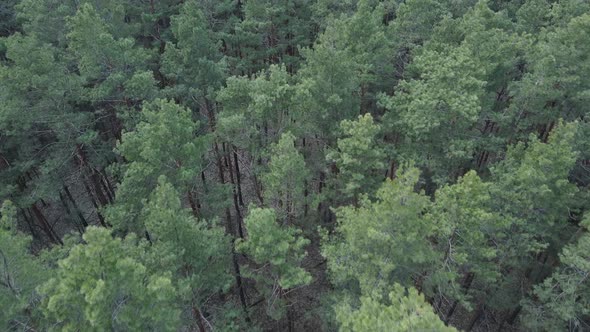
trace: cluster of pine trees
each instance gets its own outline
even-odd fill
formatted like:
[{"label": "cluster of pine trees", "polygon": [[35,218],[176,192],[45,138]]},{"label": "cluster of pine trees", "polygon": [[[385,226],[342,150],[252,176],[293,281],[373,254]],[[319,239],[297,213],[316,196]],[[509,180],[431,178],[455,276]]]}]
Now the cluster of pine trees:
[{"label": "cluster of pine trees", "polygon": [[320,331],[491,331],[590,331],[590,121],[590,1],[578,0],[2,0],[0,8],[0,330],[7,331]]}]

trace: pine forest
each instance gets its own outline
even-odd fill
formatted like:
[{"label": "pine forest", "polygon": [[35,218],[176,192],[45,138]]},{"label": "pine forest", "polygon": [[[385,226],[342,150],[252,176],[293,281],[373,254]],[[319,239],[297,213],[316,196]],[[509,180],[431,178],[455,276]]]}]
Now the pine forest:
[{"label": "pine forest", "polygon": [[0,0],[0,331],[197,331],[378,332],[413,331],[590,331],[590,0]]}]

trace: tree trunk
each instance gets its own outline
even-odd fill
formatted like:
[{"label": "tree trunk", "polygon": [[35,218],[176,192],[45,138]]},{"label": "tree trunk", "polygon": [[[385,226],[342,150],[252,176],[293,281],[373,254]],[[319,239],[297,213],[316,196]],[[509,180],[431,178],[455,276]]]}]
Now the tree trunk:
[{"label": "tree trunk", "polygon": [[78,205],[74,199],[68,187],[64,184],[63,187],[65,193],[72,204],[83,226],[86,227],[88,226],[88,223],[84,217]]},{"label": "tree trunk", "polygon": [[239,207],[237,189],[236,181],[234,179],[233,169],[231,163],[231,157],[228,150],[227,152],[225,143],[223,147],[224,151],[224,157],[229,174],[230,183],[232,184],[232,193],[234,206],[236,213],[236,221],[238,228],[238,234],[240,238],[244,238],[242,222],[242,215]]},{"label": "tree trunk", "polygon": [[513,325],[522,309],[523,308],[519,305],[518,307],[514,309],[514,310],[511,314],[508,320],[506,321],[511,325]]},{"label": "tree trunk", "polygon": [[114,203],[115,193],[114,189],[112,186],[104,170],[104,169],[100,171],[100,173],[102,182],[105,189],[105,193],[106,193],[110,203]]},{"label": "tree trunk", "polygon": [[262,192],[262,185],[255,174],[253,174],[253,182],[256,196],[257,196],[261,205],[264,205],[264,198]]},{"label": "tree trunk", "polygon": [[36,218],[39,222],[42,228],[50,240],[51,241],[57,244],[63,245],[63,242],[55,232],[48,221],[36,205],[37,204],[32,204],[31,209]]},{"label": "tree trunk", "polygon": [[483,307],[482,305],[478,305],[476,310],[472,318],[466,331],[470,331],[474,328],[476,324],[480,319],[484,312]]},{"label": "tree trunk", "polygon": [[292,306],[291,300],[288,293],[287,292],[286,294],[284,290],[281,290],[281,293],[284,294],[283,296],[285,300],[286,308],[287,328],[288,332],[293,332],[294,328],[294,315],[292,310],[291,309],[291,304]]},{"label": "tree trunk", "polygon": [[[232,246],[231,251],[235,277],[236,279],[236,284],[238,289],[238,293],[242,307],[246,316],[246,321],[249,321],[247,306],[242,280],[237,254],[235,251],[235,232],[233,229],[233,224],[231,218],[231,214],[229,208],[225,208],[226,220],[226,231],[232,238]],[[214,150],[216,157],[219,178],[221,185],[225,184],[225,179],[224,175],[223,162],[222,158],[219,152],[219,147],[216,141],[214,144]]]},{"label": "tree trunk", "polygon": [[309,193],[308,186],[308,182],[306,179],[304,182],[304,217],[307,217],[309,208],[308,199]]},{"label": "tree trunk", "polygon": [[200,310],[194,305],[192,306],[193,318],[194,318],[196,323],[199,330],[199,332],[206,332],[206,329],[204,319],[202,314]]},{"label": "tree trunk", "polygon": [[103,192],[103,185],[97,172],[93,169],[91,169],[90,172],[90,179],[93,185],[95,194],[98,199],[100,206],[104,206],[108,204],[110,202],[109,201]]},{"label": "tree trunk", "polygon": [[240,206],[244,206],[244,202],[241,187],[241,172],[240,172],[238,156],[236,150],[235,146],[234,148],[233,155],[236,175],[237,185],[238,195],[238,199]]},{"label": "tree trunk", "polygon": [[71,216],[71,211],[66,201],[65,200],[63,195],[61,191],[59,191],[59,197],[62,204],[62,205],[66,211],[67,214]]},{"label": "tree trunk", "polygon": [[208,192],[208,188],[205,175],[204,171],[202,171],[201,174],[201,178],[203,186],[204,192],[206,193]]},{"label": "tree trunk", "polygon": [[106,223],[102,215],[99,210],[99,207],[90,188],[88,184],[85,180],[86,179],[82,178],[82,181],[85,188],[93,206],[95,209],[98,218],[100,223],[103,227],[107,227]]},{"label": "tree trunk", "polygon": [[239,263],[237,259],[237,252],[236,254],[233,248],[232,249],[232,257],[234,268],[236,280],[236,284],[238,288],[239,296],[243,309],[246,315],[246,319],[249,320],[247,308],[248,308],[244,290]]},{"label": "tree trunk", "polygon": [[[63,193],[60,190],[59,193],[59,197],[62,204],[62,205],[66,211],[67,215],[71,218],[75,218],[72,213],[71,209],[70,209],[68,204],[64,197]],[[84,228],[79,225],[81,224],[77,223],[74,223],[76,228],[80,234],[81,236],[83,233]]]},{"label": "tree trunk", "polygon": [[30,231],[32,236],[37,239],[40,240],[40,238],[35,229],[33,226],[34,224],[31,216],[27,215],[26,211],[24,209],[20,208],[20,211]]}]

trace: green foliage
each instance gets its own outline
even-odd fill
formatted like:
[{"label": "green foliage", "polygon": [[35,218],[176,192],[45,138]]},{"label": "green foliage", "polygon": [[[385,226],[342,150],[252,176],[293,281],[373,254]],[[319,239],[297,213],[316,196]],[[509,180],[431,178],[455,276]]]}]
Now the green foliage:
[{"label": "green foliage", "polygon": [[18,2],[17,0],[8,0],[0,4],[0,36],[4,37],[9,35],[14,32],[18,29],[18,25],[16,21],[16,17],[15,6]]},{"label": "green foliage", "polygon": [[518,21],[519,29],[528,32],[538,32],[542,28],[548,25],[548,21],[550,13],[551,6],[549,2],[545,0],[528,0],[520,7],[516,13]]},{"label": "green foliage", "polygon": [[78,1],[72,0],[22,0],[17,6],[18,11],[17,15],[23,22],[23,29],[26,34],[33,35],[55,46],[66,47],[68,43],[67,40],[68,27],[67,22],[82,7],[89,6],[93,7],[98,19],[106,23],[105,28],[116,37],[128,36],[136,34],[137,26],[126,21],[125,17],[126,11],[126,3],[115,0],[99,0],[101,1],[87,0]]},{"label": "green foliage", "polygon": [[[0,201],[5,201],[0,228],[0,330],[171,330],[334,329],[338,323],[343,330],[446,330],[426,302],[447,322],[464,329],[581,330],[588,329],[587,222],[579,223],[589,206],[589,63],[590,2],[583,0],[387,0],[5,0],[0,3]],[[310,223],[326,226],[325,238],[311,230]],[[87,227],[99,223],[110,230]]]},{"label": "green foliage", "polygon": [[247,240],[238,242],[236,246],[238,251],[243,252],[250,256],[256,263],[261,264],[269,263],[271,271],[271,282],[276,283],[285,289],[308,284],[311,280],[311,275],[299,266],[302,260],[306,255],[304,248],[310,242],[300,235],[300,230],[291,227],[281,226],[277,223],[276,213],[273,209],[251,208],[248,216],[245,220],[246,228],[248,232],[248,236]]},{"label": "green foliage", "polygon": [[446,124],[467,126],[475,121],[481,108],[479,96],[485,83],[481,78],[485,74],[484,70],[467,47],[452,47],[451,45],[443,44],[436,48],[427,48],[414,58],[409,71],[416,74],[413,79],[406,79],[400,83],[400,94],[390,100],[384,98],[383,103],[388,109],[399,112],[399,122],[405,129],[410,137],[419,137],[423,134],[431,132]]},{"label": "green foliage", "polygon": [[[77,113],[69,103],[78,98],[80,81],[77,77],[68,73],[67,64],[61,62],[56,49],[33,37],[16,34],[3,40],[6,47],[6,62],[0,63],[0,129],[3,133],[3,143],[0,150],[6,164],[1,170],[2,194],[13,193],[12,198],[17,206],[23,206],[40,198],[46,198],[55,196],[55,187],[61,188],[61,181],[71,169],[69,162],[76,157],[72,152],[77,144],[85,144],[100,151],[91,123],[94,118],[89,114]],[[34,169],[41,171],[41,181],[36,181],[26,188],[17,182],[25,180],[21,176]]]},{"label": "green foliage", "polygon": [[149,53],[144,49],[134,47],[135,41],[131,38],[117,38],[109,31],[107,22],[103,20],[93,6],[87,3],[82,5],[75,15],[68,20],[69,33],[67,34],[68,46],[73,55],[78,61],[78,68],[81,76],[91,88],[87,92],[89,100],[95,101],[116,100],[120,102],[127,102],[127,99],[147,99],[153,97],[156,82],[150,72],[145,72],[145,64],[149,58]]},{"label": "green foliage", "polygon": [[36,307],[39,297],[35,289],[47,276],[47,271],[34,256],[29,253],[31,238],[17,231],[16,216],[16,209],[11,201],[4,201],[1,212],[2,216],[0,220],[0,308],[0,328],[7,331],[34,329],[39,319]]},{"label": "green foliage", "polygon": [[435,27],[441,20],[449,14],[443,3],[445,2],[430,0],[410,0],[400,4],[397,9],[396,14],[396,19],[392,22],[391,27],[393,29],[399,54],[402,59],[409,54],[407,53],[418,47],[431,38]]},{"label": "green foliage", "polygon": [[540,284],[535,286],[532,297],[523,301],[525,314],[521,319],[526,329],[543,331],[558,330],[584,330],[590,322],[590,272],[590,236],[588,232],[590,225],[590,218],[586,217],[582,223],[582,233],[576,242],[565,247],[560,254],[560,266],[546,279]]},{"label": "green foliage", "polygon": [[281,299],[285,297],[285,290],[309,284],[312,280],[311,274],[301,267],[301,262],[307,254],[304,248],[311,242],[300,235],[301,231],[295,228],[278,225],[275,211],[271,209],[255,208],[251,206],[249,214],[245,221],[248,237],[244,240],[238,240],[236,247],[237,251],[244,253],[250,257],[256,264],[262,265],[261,268],[249,272],[258,282],[261,286],[260,290],[265,296],[272,298],[266,312],[275,319],[282,318],[285,309]]},{"label": "green foliage", "polygon": [[448,47],[440,51],[427,50],[415,58],[412,64],[412,69],[419,73],[419,79],[406,80],[400,83],[400,92],[393,97],[383,97],[382,102],[389,111],[386,115],[387,132],[399,130],[405,135],[404,149],[400,152],[405,159],[414,160],[434,171],[437,180],[442,181],[448,177],[450,171],[470,158],[473,152],[473,141],[465,138],[464,134],[477,122],[481,108],[481,97],[485,83],[482,79],[485,71],[466,47],[452,48]]},{"label": "green foliage", "polygon": [[217,43],[213,40],[212,32],[208,29],[206,20],[196,1],[187,1],[181,8],[180,14],[172,17],[171,29],[177,43],[168,43],[162,58],[162,72],[174,82],[171,94],[175,97],[181,97],[187,105],[199,105],[205,102],[202,98],[206,97],[211,99],[213,92],[220,88],[224,79],[223,65]]},{"label": "green foliage", "polygon": [[272,145],[270,149],[271,153],[268,172],[263,174],[262,181],[264,188],[264,198],[266,203],[277,211],[281,220],[289,221],[299,217],[303,214],[303,205],[306,204],[305,192],[305,185],[309,175],[304,159],[295,146],[295,137],[289,132],[285,132],[281,137],[277,143]]},{"label": "green foliage", "polygon": [[500,268],[497,263],[497,258],[499,250],[497,243],[502,241],[504,233],[509,226],[509,220],[501,217],[498,213],[491,208],[493,198],[490,193],[491,183],[483,182],[474,171],[470,171],[458,180],[456,184],[445,186],[437,190],[435,196],[435,203],[427,218],[430,218],[439,225],[437,232],[438,251],[445,253],[436,279],[432,281],[434,287],[445,295],[457,299],[463,300],[465,305],[470,305],[464,300],[468,300],[461,288],[460,281],[465,273],[471,273],[483,280],[488,284],[492,284],[501,277]]},{"label": "green foliage", "polygon": [[375,92],[377,88],[387,89],[394,83],[391,79],[392,64],[390,59],[391,47],[390,37],[386,33],[386,27],[382,22],[384,7],[371,5],[370,1],[360,1],[356,12],[350,17],[344,16],[330,21],[324,32],[317,39],[313,48],[304,50],[305,64],[298,73],[299,81],[296,92],[296,100],[301,112],[307,115],[306,123],[324,138],[333,141],[336,126],[343,120],[351,120],[359,114],[369,111],[369,107],[374,104]]},{"label": "green foliage", "polygon": [[342,207],[336,210],[338,224],[334,235],[324,240],[321,253],[328,259],[328,270],[334,283],[341,285],[348,282],[357,283],[364,294],[369,294],[375,291],[385,291],[395,283],[410,286],[412,282],[412,277],[416,277],[440,259],[440,255],[434,251],[428,238],[436,233],[436,225],[422,216],[431,206],[428,196],[414,191],[420,172],[415,168],[409,168],[399,173],[395,181],[387,180],[376,193],[374,202],[366,198],[362,199],[358,208],[351,206]]},{"label": "green foliage", "polygon": [[243,20],[235,29],[239,31],[239,35],[245,41],[242,46],[243,50],[237,68],[244,74],[252,74],[264,68],[263,63],[283,63],[292,70],[299,66],[299,60],[298,48],[310,45],[311,31],[312,27],[310,23],[311,14],[309,8],[308,1],[303,0],[283,1],[259,0],[250,0],[243,3]]},{"label": "green foliage", "polygon": [[561,124],[554,130],[547,144],[532,138],[529,146],[525,147],[522,143],[510,148],[505,159],[492,169],[491,200],[491,210],[499,214],[506,222],[502,237],[496,237],[494,241],[501,253],[497,265],[510,272],[494,292],[494,296],[490,296],[490,302],[501,307],[514,307],[520,300],[523,285],[516,278],[523,278],[537,267],[536,254],[544,251],[547,255],[560,249],[564,245],[563,239],[572,236],[572,229],[566,221],[570,218],[578,190],[575,185],[567,180],[574,165],[577,153],[573,149],[577,128],[576,122],[569,124]]},{"label": "green foliage", "polygon": [[444,331],[456,331],[456,329],[446,326],[433,311],[429,304],[425,301],[423,295],[419,294],[414,288],[405,289],[398,284],[394,284],[387,300],[377,295],[361,297],[361,306],[355,310],[346,305],[341,305],[336,308],[336,314],[340,325],[340,331]]},{"label": "green foliage", "polygon": [[526,113],[526,117],[521,118],[518,124],[520,128],[543,125],[562,117],[567,120],[573,120],[588,113],[588,90],[590,86],[590,81],[586,75],[580,74],[589,70],[590,64],[587,55],[590,50],[587,44],[581,41],[590,31],[590,15],[586,14],[572,19],[564,26],[551,30],[544,30],[535,46],[531,47],[527,55],[528,71],[520,82],[515,82],[515,99],[513,112]]},{"label": "green foliage", "polygon": [[142,261],[145,256],[145,245],[138,246],[136,237],[130,236],[124,240],[113,238],[107,229],[89,227],[83,236],[85,243],[74,247],[67,258],[61,260],[54,276],[38,289],[45,296],[42,302],[43,312],[49,322],[47,326],[50,330],[75,331],[82,329],[89,331],[99,331],[107,329],[122,330],[149,330],[176,331],[179,323],[179,312],[174,302],[177,293],[168,274],[152,274]]},{"label": "green foliage", "polygon": [[328,161],[334,162],[338,170],[335,187],[336,192],[335,195],[341,199],[352,199],[356,200],[362,192],[372,194],[382,182],[381,176],[383,176],[385,167],[385,154],[376,137],[380,130],[380,125],[374,123],[373,118],[369,113],[363,116],[359,116],[356,121],[344,120],[340,123],[340,130],[341,134],[337,141],[337,150],[333,150],[328,153],[326,157]]},{"label": "green foliage", "polygon": [[[492,189],[494,196],[493,209],[510,218],[520,227],[524,227],[529,235],[537,239],[549,240],[561,226],[558,223],[569,215],[569,208],[578,189],[568,179],[569,173],[572,169],[576,160],[577,152],[573,149],[577,123],[560,124],[552,133],[547,144],[531,138],[531,144],[526,148],[522,143],[512,147],[508,150],[505,160],[492,169],[495,184]],[[521,244],[533,245],[536,241],[532,239],[528,239]]]},{"label": "green foliage", "polygon": [[255,156],[259,156],[272,142],[276,142],[284,131],[288,131],[296,120],[299,120],[301,115],[293,112],[292,107],[293,86],[291,84],[291,78],[284,66],[278,66],[272,65],[268,71],[259,72],[253,80],[246,77],[230,77],[226,82],[227,86],[219,92],[217,100],[225,105],[219,117],[217,134],[222,138],[241,148],[245,149]]},{"label": "green foliage", "polygon": [[204,157],[206,150],[207,136],[197,136],[198,124],[192,120],[191,113],[185,108],[171,101],[157,99],[151,103],[146,103],[141,114],[141,121],[136,127],[135,131],[124,133],[117,150],[128,162],[124,169],[123,179],[118,187],[116,201],[107,211],[108,220],[118,228],[135,231],[139,234],[143,233],[142,221],[138,217],[143,205],[143,200],[148,198],[150,194],[157,184],[158,176],[163,175],[177,188],[183,192],[187,192],[192,187],[192,181],[202,172],[204,165]]},{"label": "green foliage", "polygon": [[230,242],[222,228],[204,221],[198,221],[192,216],[190,211],[182,208],[178,193],[163,175],[159,177],[157,186],[142,212],[142,219],[150,236],[151,245],[150,249],[154,256],[154,266],[159,266],[163,271],[176,271],[173,280],[176,284],[185,301],[202,305],[212,295],[221,290],[227,290],[233,281],[229,272]]}]

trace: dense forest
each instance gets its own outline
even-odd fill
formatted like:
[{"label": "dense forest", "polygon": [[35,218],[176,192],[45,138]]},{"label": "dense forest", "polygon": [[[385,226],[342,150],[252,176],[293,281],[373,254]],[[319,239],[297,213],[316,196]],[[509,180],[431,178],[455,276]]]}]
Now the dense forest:
[{"label": "dense forest", "polygon": [[590,331],[590,121],[590,0],[0,0],[0,331]]}]

